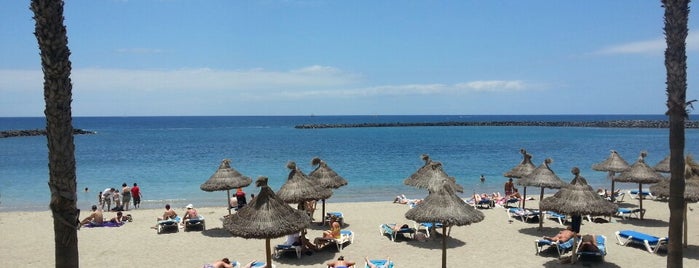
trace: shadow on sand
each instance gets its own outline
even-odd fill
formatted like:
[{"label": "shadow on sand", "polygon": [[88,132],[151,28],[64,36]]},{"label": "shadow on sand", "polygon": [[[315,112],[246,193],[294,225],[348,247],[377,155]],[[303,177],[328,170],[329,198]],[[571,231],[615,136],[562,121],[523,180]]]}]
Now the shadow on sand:
[{"label": "shadow on sand", "polygon": [[[430,238],[422,242],[418,240],[410,240],[406,241],[409,245],[421,248],[432,249],[442,249],[442,240],[444,237],[443,235],[437,232],[435,232],[430,235]],[[446,237],[447,249],[457,248],[465,245],[466,243],[462,240],[451,237]]]},{"label": "shadow on sand", "polygon": [[205,236],[210,237],[233,237],[233,235],[227,230],[221,227],[217,227],[215,228],[207,229],[200,232]]}]

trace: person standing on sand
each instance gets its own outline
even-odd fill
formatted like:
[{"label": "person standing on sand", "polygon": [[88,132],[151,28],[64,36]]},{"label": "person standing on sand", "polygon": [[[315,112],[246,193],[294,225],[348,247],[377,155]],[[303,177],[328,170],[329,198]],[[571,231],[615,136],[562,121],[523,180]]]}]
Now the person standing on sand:
[{"label": "person standing on sand", "polygon": [[506,196],[513,194],[514,190],[513,178],[509,178],[508,183],[507,181],[504,185],[504,191]]},{"label": "person standing on sand", "polygon": [[129,208],[131,202],[132,196],[130,187],[125,183],[123,183],[122,186],[122,202],[123,210],[127,211]]},{"label": "person standing on sand", "polygon": [[140,207],[141,197],[141,192],[139,186],[136,184],[138,183],[133,183],[133,187],[130,189],[132,200],[133,198],[134,207],[135,209]]}]

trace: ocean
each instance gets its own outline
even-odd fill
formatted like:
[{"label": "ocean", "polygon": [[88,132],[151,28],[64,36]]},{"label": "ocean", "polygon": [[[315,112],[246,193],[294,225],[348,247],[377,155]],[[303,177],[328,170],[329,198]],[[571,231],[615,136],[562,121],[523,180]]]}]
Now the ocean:
[{"label": "ocean", "polygon": [[[231,166],[254,181],[259,176],[269,177],[269,184],[276,192],[286,180],[289,171],[286,167],[287,161],[295,161],[306,175],[312,170],[311,159],[318,156],[348,181],[348,185],[335,190],[328,203],[337,202],[390,201],[398,194],[404,194],[410,198],[425,198],[427,191],[403,185],[403,180],[423,165],[421,154],[428,154],[433,160],[442,162],[445,171],[464,187],[463,198],[477,192],[503,192],[504,174],[521,161],[520,148],[525,148],[533,157],[533,162],[538,166],[547,158],[553,158],[552,170],[566,182],[572,180],[571,168],[580,167],[581,173],[593,187],[611,187],[605,173],[591,170],[591,166],[606,159],[613,148],[631,165],[643,150],[649,152],[645,162],[652,166],[669,154],[667,129],[548,127],[396,127],[360,128],[296,129],[299,124],[393,123],[464,121],[582,121],[631,119],[666,120],[665,115],[505,115],[369,116],[230,116],[154,117],[74,117],[73,127],[96,132],[96,134],[75,136],[77,171],[78,207],[84,210],[97,202],[97,194],[107,187],[120,188],[122,183],[138,183],[143,191],[143,208],[161,208],[166,202],[180,208],[190,203],[200,206],[225,206],[226,192],[204,192],[199,188],[216,170],[223,158],[232,159]],[[47,141],[43,136],[0,139],[0,211],[30,211],[47,210],[49,205]],[[45,128],[44,118],[7,118],[0,118],[0,130]],[[686,129],[686,154],[698,155],[699,129]],[[633,189],[635,184],[617,183],[617,188]],[[248,194],[259,192],[253,184],[244,189]],[[528,194],[537,198],[539,190],[528,188]],[[483,184],[479,179],[481,173],[487,178]]]}]

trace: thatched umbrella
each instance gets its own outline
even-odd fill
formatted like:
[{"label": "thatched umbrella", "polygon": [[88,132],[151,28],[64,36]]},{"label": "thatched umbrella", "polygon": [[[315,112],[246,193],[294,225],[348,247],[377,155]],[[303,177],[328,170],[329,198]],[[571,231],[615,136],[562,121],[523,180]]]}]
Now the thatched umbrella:
[{"label": "thatched umbrella", "polygon": [[237,213],[224,218],[223,226],[235,236],[241,237],[247,239],[253,238],[266,240],[266,261],[267,267],[272,267],[270,239],[280,237],[298,232],[308,227],[310,220],[306,213],[292,208],[276,196],[272,189],[267,185],[268,181],[268,177],[259,177],[256,182],[256,186],[261,188],[259,194],[249,203],[238,211]]},{"label": "thatched umbrella", "polygon": [[[585,179],[579,175],[580,171],[578,167],[574,167],[571,171],[574,175],[574,177],[570,184],[564,187],[552,196],[541,200],[540,207],[543,210],[553,211],[570,215],[573,217],[573,231],[580,234],[580,225],[582,221],[582,215],[611,215],[616,212],[618,206],[613,203],[609,202],[593,191],[592,187],[588,185]],[[577,247],[577,242],[574,240],[573,246]],[[572,251],[575,252],[575,247]]]},{"label": "thatched umbrella", "polygon": [[628,170],[630,167],[628,163],[614,150],[611,150],[610,156],[604,161],[600,163],[593,164],[592,169],[598,171],[604,171],[608,172],[608,177],[611,182],[611,199],[613,203],[615,200],[615,173],[619,173]]},{"label": "thatched umbrella", "polygon": [[447,227],[466,225],[479,222],[484,219],[484,214],[466,203],[462,199],[456,195],[451,182],[447,178],[442,178],[439,182],[435,182],[431,187],[430,192],[424,200],[416,206],[406,212],[405,217],[416,222],[424,222],[441,223],[443,228],[442,255],[442,267],[446,268],[446,234]]},{"label": "thatched umbrella", "polygon": [[[533,172],[536,167],[532,162],[532,155],[527,153],[527,151],[523,148],[519,150],[523,157],[522,161],[518,165],[514,167],[509,171],[503,174],[506,178],[515,178],[519,179]],[[524,208],[526,204],[526,185],[523,188],[523,193],[522,208]]]},{"label": "thatched umbrella", "polygon": [[653,168],[655,171],[665,173],[669,173],[671,172],[670,167],[670,155],[668,155],[662,160],[656,164]]},{"label": "thatched umbrella", "polygon": [[[547,158],[544,162],[531,173],[520,179],[517,183],[523,186],[534,186],[542,188],[541,189],[540,197],[539,201],[543,199],[544,192],[544,188],[558,189],[566,186],[567,184],[563,181],[551,170],[549,166],[552,162],[552,158]],[[541,229],[543,224],[543,211],[540,207],[539,224],[539,229]]]},{"label": "thatched umbrella", "polygon": [[295,162],[291,161],[286,165],[290,170],[287,181],[285,182],[277,192],[277,196],[286,203],[299,203],[299,208],[303,208],[302,204],[309,200],[327,199],[332,195],[332,190],[313,182],[296,166]]},{"label": "thatched umbrella", "polygon": [[229,215],[231,214],[230,201],[230,190],[250,185],[252,181],[249,177],[243,175],[230,166],[231,159],[224,159],[214,174],[205,182],[201,184],[200,189],[208,192],[226,190],[227,194],[226,206],[228,209]]},{"label": "thatched umbrella", "polygon": [[[686,249],[687,245],[687,234],[688,230],[687,219],[687,202],[699,202],[699,164],[693,161],[692,156],[686,156],[685,161],[685,187],[684,198],[685,202],[684,209],[684,239],[683,244]],[[649,190],[655,195],[661,197],[670,197],[670,179],[665,179],[649,187]]]},{"label": "thatched umbrella", "polygon": [[456,179],[454,177],[450,177],[443,169],[441,162],[433,162],[426,153],[420,156],[425,162],[425,164],[409,177],[404,180],[404,184],[407,185],[422,189],[430,189],[434,183],[441,184],[441,178],[447,178],[452,185],[452,189],[458,192],[463,193],[464,187],[456,183]]},{"label": "thatched umbrella", "polygon": [[641,152],[640,156],[636,162],[626,171],[623,172],[616,178],[613,180],[620,182],[629,182],[638,183],[639,191],[639,199],[640,215],[640,219],[643,219],[644,213],[642,205],[643,196],[642,193],[642,184],[650,184],[657,183],[663,180],[665,178],[643,161],[646,156],[647,152]]},{"label": "thatched umbrella", "polygon": [[[314,157],[311,162],[312,166],[317,166],[308,176],[313,182],[318,184],[323,187],[328,188],[336,189],[340,187],[348,184],[347,180],[339,175],[331,168],[326,164],[326,162],[317,157]],[[322,212],[323,224],[325,224],[325,199],[322,199]]]}]

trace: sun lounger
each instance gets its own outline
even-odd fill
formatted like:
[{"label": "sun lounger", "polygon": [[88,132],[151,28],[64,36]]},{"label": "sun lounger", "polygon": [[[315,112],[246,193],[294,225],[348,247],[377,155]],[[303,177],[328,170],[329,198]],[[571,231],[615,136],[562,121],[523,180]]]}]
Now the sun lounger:
[{"label": "sun lounger", "polygon": [[580,257],[589,256],[595,256],[602,257],[606,255],[607,254],[606,247],[606,237],[602,235],[596,235],[595,240],[596,238],[596,245],[598,249],[597,251],[588,251],[580,250],[582,242],[582,240],[579,241],[576,254],[577,254],[580,259]]},{"label": "sun lounger", "polygon": [[536,253],[538,255],[542,251],[544,246],[549,246],[549,248],[553,247],[556,248],[559,258],[565,254],[565,252],[566,252],[572,249],[574,241],[572,238],[564,242],[556,242],[545,239],[534,240]]},{"label": "sun lounger", "polygon": [[520,202],[521,202],[521,199],[517,198],[510,198],[505,201],[505,207],[513,207],[511,204],[517,204],[514,207],[518,207]]},{"label": "sun lounger", "polygon": [[276,258],[280,258],[284,253],[289,252],[294,252],[296,255],[298,259],[300,259],[302,254],[302,246],[300,245],[296,246],[292,245],[280,244],[274,247],[274,257]]},{"label": "sun lounger", "polygon": [[565,225],[566,220],[566,215],[557,213],[553,211],[545,211],[545,213],[549,219],[557,220],[561,225]]},{"label": "sun lounger", "polygon": [[193,229],[200,228],[203,232],[205,229],[205,220],[204,216],[200,215],[196,218],[184,220],[184,230],[187,231]]},{"label": "sun lounger", "polygon": [[180,216],[177,217],[173,219],[162,220],[157,222],[157,233],[160,234],[166,231],[174,230],[174,232],[178,232],[179,230],[179,224],[181,220]]},{"label": "sun lounger", "polygon": [[539,211],[537,210],[531,210],[520,208],[509,208],[506,210],[508,214],[509,219],[510,218],[518,218],[523,222],[527,222],[530,220],[538,220],[539,215]]},{"label": "sun lounger", "polygon": [[[394,266],[394,262],[386,259],[370,259],[369,261],[377,267],[380,268],[393,268]],[[370,268],[369,264],[365,262],[364,268]]]},{"label": "sun lounger", "polygon": [[639,218],[639,213],[645,213],[645,209],[638,209],[622,208],[618,208],[617,212],[615,215],[624,218],[622,219],[627,219],[632,216],[636,218]]},{"label": "sun lounger", "polygon": [[345,245],[345,243],[349,244],[353,243],[354,237],[355,235],[353,231],[349,230],[341,230],[340,234],[340,238],[330,239],[329,242],[332,243],[336,244],[338,251],[341,251]]},{"label": "sun lounger", "polygon": [[637,243],[645,246],[646,250],[650,253],[657,253],[658,249],[663,245],[666,245],[668,241],[667,237],[662,238],[646,234],[631,230],[624,230],[622,231],[617,231],[615,234],[619,244],[624,246],[630,243]]},{"label": "sun lounger", "polygon": [[[425,235],[428,239],[429,237],[431,232],[436,228],[441,228],[444,226],[440,223],[428,223],[422,222],[424,223],[417,223],[416,221],[415,225],[415,229],[416,231],[425,230]],[[448,226],[447,236],[449,236],[451,230],[451,226]]]},{"label": "sun lounger", "polygon": [[413,238],[416,231],[416,229],[415,228],[405,227],[402,228],[397,231],[393,229],[396,225],[397,224],[382,224],[380,225],[379,226],[379,231],[382,236],[388,234],[391,241],[395,241],[396,238],[398,234],[406,235],[406,234],[410,236],[411,240]]},{"label": "sun lounger", "polygon": [[329,224],[331,217],[335,216],[334,217],[338,220],[337,221],[342,227],[344,224],[344,217],[342,212],[327,212],[325,218],[325,222]]},{"label": "sun lounger", "polygon": [[645,199],[653,199],[655,198],[650,191],[641,191],[640,194],[638,190],[629,190],[628,192],[631,198],[637,199],[641,197]]}]

